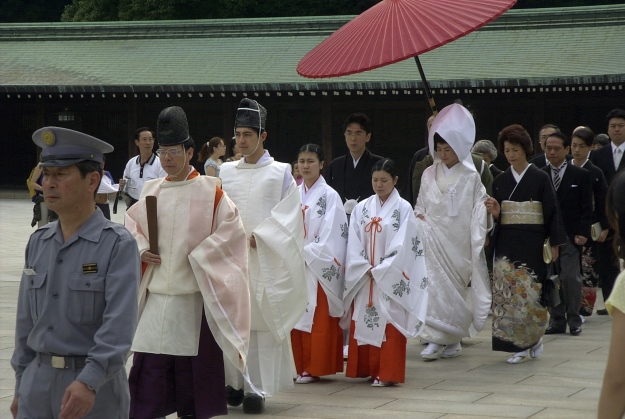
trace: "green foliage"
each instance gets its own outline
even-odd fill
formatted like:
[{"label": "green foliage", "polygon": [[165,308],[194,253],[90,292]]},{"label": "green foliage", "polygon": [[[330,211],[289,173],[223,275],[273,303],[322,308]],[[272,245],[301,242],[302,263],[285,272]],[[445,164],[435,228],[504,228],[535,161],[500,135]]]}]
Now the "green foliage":
[{"label": "green foliage", "polygon": [[118,16],[119,0],[73,0],[72,4],[67,5],[61,17],[61,21],[69,22],[94,21],[114,21],[119,20]]},{"label": "green foliage", "polygon": [[[46,22],[62,21],[173,20],[234,18],[351,15],[359,14],[376,4],[381,0],[28,0],[0,0],[0,22]],[[603,4],[621,4],[624,0],[518,0],[514,8],[520,9],[529,8],[584,6]]]}]

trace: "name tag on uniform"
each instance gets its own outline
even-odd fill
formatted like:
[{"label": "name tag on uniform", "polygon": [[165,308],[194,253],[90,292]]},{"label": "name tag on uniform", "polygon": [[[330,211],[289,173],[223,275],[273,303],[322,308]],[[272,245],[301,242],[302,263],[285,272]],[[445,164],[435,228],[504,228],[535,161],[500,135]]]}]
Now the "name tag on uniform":
[{"label": "name tag on uniform", "polygon": [[96,263],[88,263],[82,265],[84,274],[96,273],[98,272],[97,265]]},{"label": "name tag on uniform", "polygon": [[31,268],[27,268],[23,270],[24,273],[29,276],[34,276],[36,275],[36,271],[33,269]]}]

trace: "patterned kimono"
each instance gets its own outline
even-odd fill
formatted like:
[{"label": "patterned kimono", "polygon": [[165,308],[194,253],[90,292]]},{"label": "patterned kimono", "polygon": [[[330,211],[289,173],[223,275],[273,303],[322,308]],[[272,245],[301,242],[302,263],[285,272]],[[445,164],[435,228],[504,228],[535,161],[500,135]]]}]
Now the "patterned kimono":
[{"label": "patterned kimono", "polygon": [[567,242],[556,196],[548,175],[531,164],[517,184],[510,167],[494,181],[493,196],[502,205],[498,229],[495,235],[495,255],[492,286],[493,290],[493,306],[492,347],[494,351],[521,352],[535,345],[545,333],[549,319],[548,311],[539,302],[547,271],[547,267],[543,260],[543,245],[548,236],[553,246]]},{"label": "patterned kimono", "polygon": [[491,291],[486,262],[483,249],[487,232],[492,228],[492,217],[488,217],[484,202],[487,198],[486,191],[477,172],[459,163],[445,175],[442,163],[437,162],[425,170],[422,184],[415,209],[415,214],[424,214],[425,220],[417,219],[419,235],[423,240],[425,252],[425,262],[430,282],[427,319],[421,336],[429,342],[445,345],[458,343],[464,337],[473,336],[482,329],[486,321],[491,303]]},{"label": "patterned kimono", "polygon": [[[409,203],[400,198],[398,191],[394,190],[382,205],[378,196],[374,195],[357,205],[351,215],[346,264],[345,291],[345,305],[347,310],[353,309],[348,362],[346,377],[378,377],[382,381],[404,382],[406,338],[416,337],[425,321],[428,282],[423,255],[423,248],[417,234],[416,218]],[[366,274],[371,269],[372,279]]]},{"label": "patterned kimono", "polygon": [[306,311],[293,330],[291,336],[296,369],[299,375],[305,371],[315,376],[334,374],[343,370],[343,360],[342,347],[343,333],[339,325],[339,320],[343,314],[344,269],[348,232],[348,225],[346,215],[338,193],[328,186],[322,175],[309,190],[304,183],[298,187],[302,203],[302,213],[304,221],[304,256],[306,263],[306,282],[308,297]]}]

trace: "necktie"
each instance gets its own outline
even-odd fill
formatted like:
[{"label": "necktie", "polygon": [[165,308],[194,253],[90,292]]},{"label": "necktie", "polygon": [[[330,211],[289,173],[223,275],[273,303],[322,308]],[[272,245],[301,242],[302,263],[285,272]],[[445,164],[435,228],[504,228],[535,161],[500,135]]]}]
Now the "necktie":
[{"label": "necktie", "polygon": [[618,170],[622,157],[623,154],[621,149],[619,148],[617,148],[614,152],[614,158],[615,170]]},{"label": "necktie", "polygon": [[552,166],[553,176],[553,185],[556,191],[559,187],[561,182],[560,171],[562,167],[558,168]]}]

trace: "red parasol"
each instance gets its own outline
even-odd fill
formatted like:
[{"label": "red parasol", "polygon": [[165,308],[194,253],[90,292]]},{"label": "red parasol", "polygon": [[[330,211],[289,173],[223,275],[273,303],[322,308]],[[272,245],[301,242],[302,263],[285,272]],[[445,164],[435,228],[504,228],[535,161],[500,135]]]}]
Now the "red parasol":
[{"label": "red parasol", "polygon": [[498,17],[515,4],[517,0],[383,0],[346,24],[308,53],[298,64],[297,72],[304,77],[313,78],[338,77],[374,69],[412,57],[416,60],[432,110],[435,111],[426,79],[417,56],[461,37],[485,25]]}]

